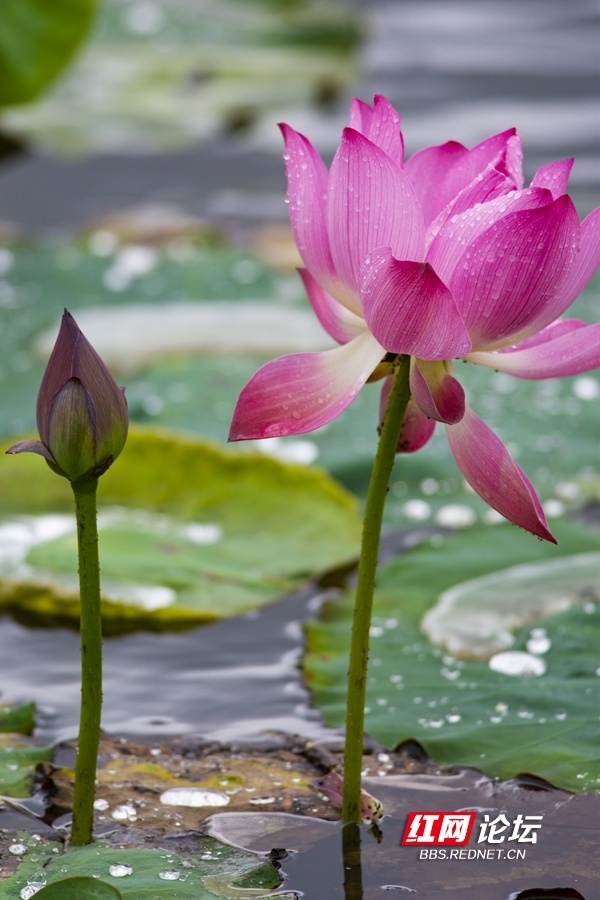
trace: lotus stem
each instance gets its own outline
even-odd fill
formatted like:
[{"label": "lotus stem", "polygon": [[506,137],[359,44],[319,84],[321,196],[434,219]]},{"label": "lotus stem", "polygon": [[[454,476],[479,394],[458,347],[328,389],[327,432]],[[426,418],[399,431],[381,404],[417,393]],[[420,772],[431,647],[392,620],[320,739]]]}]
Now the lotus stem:
[{"label": "lotus stem", "polygon": [[401,356],[382,425],[369,485],[364,517],[361,548],[355,599],[348,676],[342,819],[345,824],[357,824],[361,822],[360,801],[366,689],[371,618],[383,514],[385,502],[403,420],[410,397],[409,378],[410,356]]},{"label": "lotus stem", "polygon": [[83,845],[91,843],[93,835],[93,818],[96,774],[100,732],[102,697],[102,632],[96,498],[97,494],[97,478],[89,481],[72,483],[75,501],[78,545],[80,597],[81,689],[81,708],[76,760],[71,841],[72,845]]}]

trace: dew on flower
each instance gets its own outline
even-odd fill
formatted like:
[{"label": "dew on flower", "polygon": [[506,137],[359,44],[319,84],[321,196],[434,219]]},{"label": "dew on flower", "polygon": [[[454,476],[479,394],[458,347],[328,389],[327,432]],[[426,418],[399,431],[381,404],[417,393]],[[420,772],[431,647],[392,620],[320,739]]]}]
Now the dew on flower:
[{"label": "dew on flower", "polygon": [[9,846],[8,850],[11,854],[20,856],[26,854],[28,849],[26,845],[22,843],[14,843]]},{"label": "dew on flower", "polygon": [[159,876],[162,880],[166,880],[171,881],[179,880],[180,876],[180,872],[177,870],[164,870],[159,872]]}]

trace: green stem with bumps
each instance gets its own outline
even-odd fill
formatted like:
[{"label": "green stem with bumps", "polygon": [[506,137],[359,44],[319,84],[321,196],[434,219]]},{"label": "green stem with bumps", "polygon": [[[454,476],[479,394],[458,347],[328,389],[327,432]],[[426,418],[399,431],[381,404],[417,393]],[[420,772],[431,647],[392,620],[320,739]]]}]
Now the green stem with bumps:
[{"label": "green stem with bumps", "polygon": [[344,824],[356,824],[361,821],[360,800],[364,729],[364,715],[369,648],[369,636],[383,513],[401,427],[410,397],[409,378],[410,356],[401,356],[383,422],[369,485],[364,518],[361,549],[355,600],[348,677],[342,818]]},{"label": "green stem with bumps", "polygon": [[75,500],[78,546],[80,597],[81,685],[81,708],[76,762],[71,840],[72,845],[83,845],[91,843],[93,835],[93,819],[97,760],[100,736],[102,697],[102,632],[96,498],[97,494],[97,479],[72,484]]}]

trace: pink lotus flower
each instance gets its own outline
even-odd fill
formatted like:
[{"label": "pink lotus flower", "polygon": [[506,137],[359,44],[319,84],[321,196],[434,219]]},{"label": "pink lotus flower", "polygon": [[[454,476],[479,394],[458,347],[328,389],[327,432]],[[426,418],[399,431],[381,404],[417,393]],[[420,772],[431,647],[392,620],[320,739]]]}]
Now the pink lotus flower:
[{"label": "pink lotus flower", "polygon": [[438,421],[444,423],[450,448],[466,481],[490,505],[510,521],[553,542],[540,502],[529,480],[494,432],[466,405],[464,391],[452,371],[452,359],[461,359],[527,379],[570,376],[600,366],[600,325],[560,318],[586,285],[600,263],[600,207],[580,223],[572,200],[564,193],[573,159],[540,167],[528,188],[523,188],[521,141],[514,129],[495,135],[469,150],[454,141],[421,150],[405,161],[399,115],[383,96],[376,96],[373,107],[354,99],[349,123],[329,171],[308,139],[283,124],[292,230],[305,266],[300,272],[310,301],[322,326],[341,346],[324,352],[292,354],[272,361],[260,369],[241,392],[233,417],[230,440],[253,439],[295,434],[318,428],[342,413],[366,382],[385,377],[381,403],[383,417],[398,354],[411,355],[411,396],[397,450],[413,452],[427,444]]}]

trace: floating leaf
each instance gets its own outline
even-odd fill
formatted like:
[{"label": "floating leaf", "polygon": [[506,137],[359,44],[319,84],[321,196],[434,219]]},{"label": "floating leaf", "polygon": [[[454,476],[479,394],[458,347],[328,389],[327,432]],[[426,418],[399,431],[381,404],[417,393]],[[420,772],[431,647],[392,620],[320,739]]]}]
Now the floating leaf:
[{"label": "floating leaf", "polygon": [[27,734],[31,734],[35,726],[35,704],[30,702],[16,707],[0,708],[0,732],[7,732]]},{"label": "floating leaf", "polygon": [[[563,558],[568,571],[571,556],[600,550],[600,536],[568,522],[557,522],[558,548],[533,541],[510,525],[474,529],[420,545],[380,570],[375,600],[367,704],[366,731],[390,747],[409,737],[421,742],[433,759],[441,763],[475,766],[496,777],[507,778],[525,769],[568,790],[598,790],[600,783],[597,743],[600,693],[597,640],[600,623],[600,565],[595,576],[588,570],[579,578],[574,565],[571,601],[562,611],[548,614],[535,583],[527,579],[519,586],[525,626],[515,628],[513,649],[546,671],[538,677],[511,676],[502,660],[493,669],[486,659],[460,659],[428,641],[421,629],[423,618],[444,592],[472,579],[481,578],[481,609],[486,610],[485,575],[497,572],[496,583],[500,583],[504,569],[512,592],[517,590],[514,565],[536,563],[542,576],[546,560],[552,572],[557,559]],[[327,604],[320,622],[308,624],[309,648],[305,668],[315,702],[331,726],[340,726],[344,721],[345,684],[352,597]]]},{"label": "floating leaf", "polygon": [[16,798],[29,797],[32,778],[38,763],[51,760],[53,751],[51,747],[40,747],[19,744],[15,739],[11,739],[10,745],[4,742],[0,747],[0,794]]},{"label": "floating leaf", "polygon": [[[264,456],[161,433],[133,429],[119,461],[101,480],[99,514],[105,621],[113,629],[181,627],[245,612],[290,592],[314,574],[345,562],[357,553],[360,524],[354,499],[319,471],[284,464]],[[31,614],[68,621],[77,619],[76,548],[69,484],[52,476],[41,460],[24,456],[0,467],[0,487],[5,515],[1,528],[6,552],[0,584],[0,605],[25,609]]]},{"label": "floating leaf", "polygon": [[34,99],[64,68],[88,32],[96,6],[95,0],[55,0],[50,4],[42,0],[3,0],[0,30],[0,105],[23,103]]},{"label": "floating leaf", "polygon": [[122,900],[123,895],[114,887],[93,877],[82,876],[78,877],[62,879],[46,886],[34,895],[41,900],[82,900],[83,897],[87,900]]},{"label": "floating leaf", "polygon": [[[164,849],[132,849],[110,846],[99,841],[87,846],[72,848],[62,855],[49,852],[42,870],[39,864],[45,849],[43,842],[37,845],[35,854],[26,854],[13,877],[0,882],[0,899],[23,896],[19,892],[23,884],[38,880],[42,888],[48,891],[48,898],[92,897],[98,900],[121,897],[125,900],[148,900],[155,897],[165,900],[212,900],[216,897],[229,899],[255,900],[261,891],[267,892],[279,886],[280,878],[274,867],[252,854],[220,843],[214,839],[199,835],[192,852],[183,856]],[[57,892],[70,883],[92,879],[99,889],[107,886],[118,893],[87,893],[71,894]],[[46,897],[41,888],[38,895]]]}]

